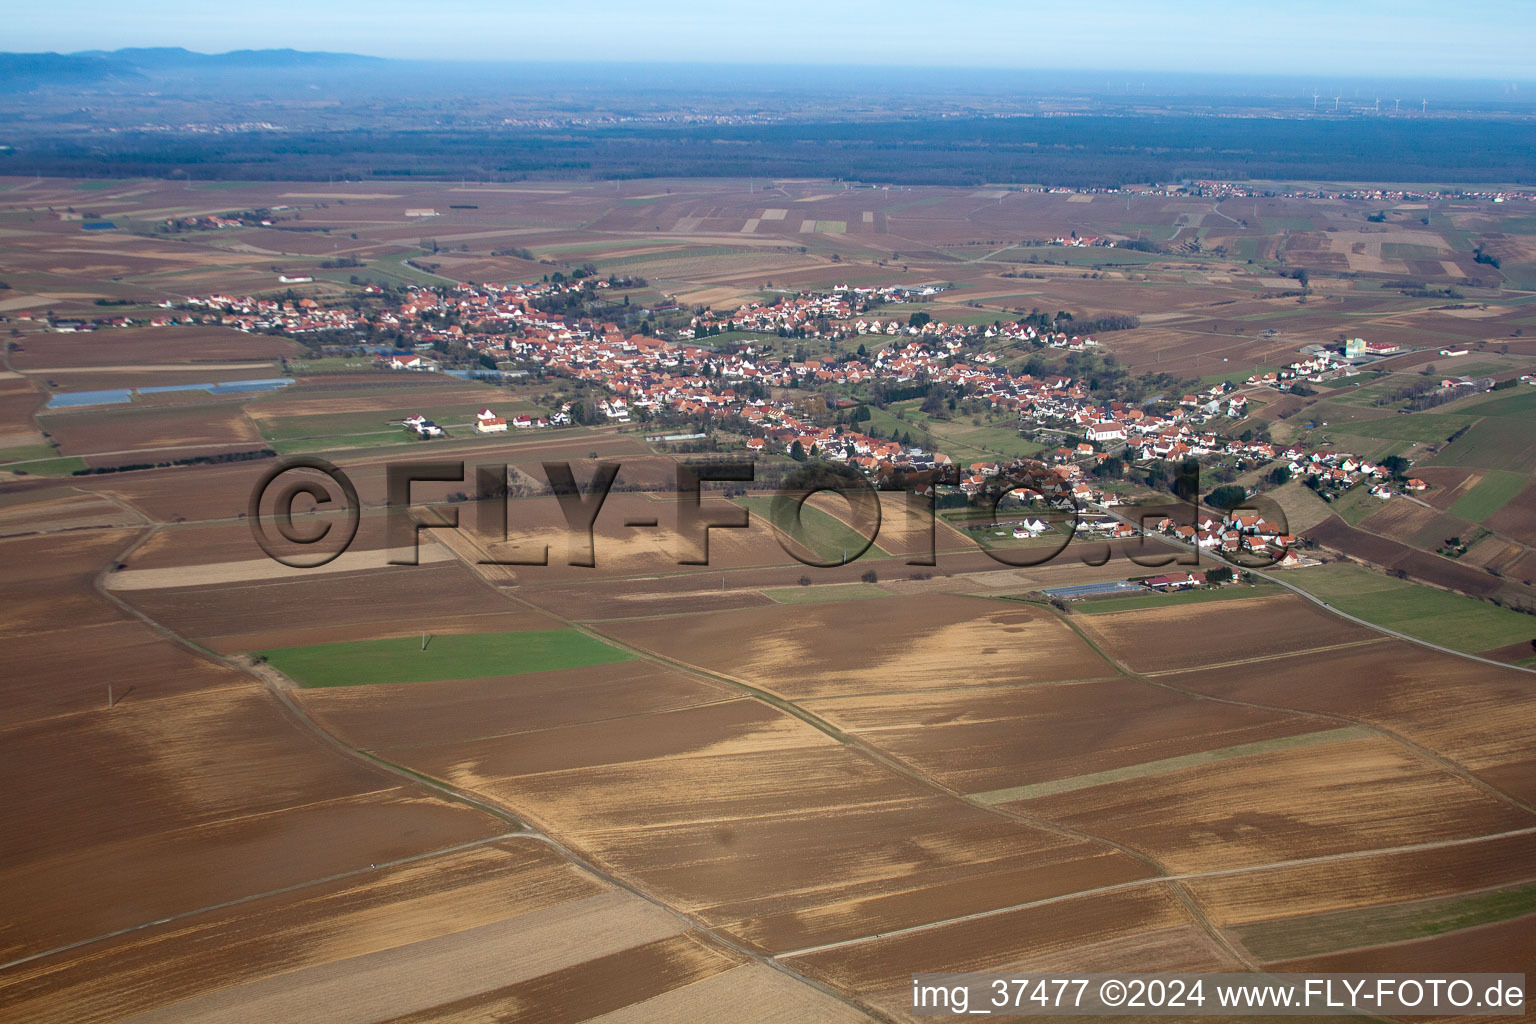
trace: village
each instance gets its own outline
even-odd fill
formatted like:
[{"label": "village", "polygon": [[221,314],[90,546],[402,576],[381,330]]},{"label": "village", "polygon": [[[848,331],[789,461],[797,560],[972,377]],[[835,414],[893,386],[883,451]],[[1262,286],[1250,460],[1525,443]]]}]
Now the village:
[{"label": "village", "polygon": [[[918,313],[906,319],[878,314],[885,303],[909,303],[936,295],[937,288],[850,287],[752,302],[726,313],[703,309],[672,338],[624,332],[613,322],[545,313],[536,303],[584,287],[607,288],[602,279],[562,280],[410,289],[398,305],[328,307],[310,298],[197,297],[148,320],[153,327],[200,323],[299,336],[391,331],[410,344],[366,346],[376,364],[394,372],[440,372],[443,352],[454,345],[478,357],[485,369],[448,371],[494,378],[531,371],[593,386],[603,394],[590,408],[597,422],[621,426],[659,418],[712,423],[740,435],[748,453],[845,463],[876,479],[931,471],[966,498],[974,498],[1025,463],[1049,467],[1072,501],[1110,507],[1120,500],[1084,473],[1112,456],[1130,464],[1222,459],[1249,466],[1275,464],[1328,498],[1362,483],[1381,500],[1428,486],[1396,467],[1341,451],[1230,436],[1221,429],[1246,417],[1249,391],[1288,389],[1354,372],[1359,363],[1397,352],[1397,347],[1348,338],[1341,346],[1307,345],[1300,358],[1278,371],[1253,374],[1241,387],[1228,380],[1159,404],[1160,412],[1125,402],[1100,400],[1084,382],[1069,377],[1010,372],[1004,364],[1008,346],[1086,352],[1098,348],[1097,339],[1020,321],[967,326]],[[877,383],[890,388],[947,387],[1019,425],[1082,439],[1032,460],[956,463],[948,454],[857,430],[857,422],[824,423],[806,412],[809,396],[856,407],[848,395]],[[572,426],[583,413],[569,400],[547,416],[479,411],[470,427],[479,435]],[[1197,530],[1199,546],[1234,550],[1287,543],[1251,530],[1251,524],[1215,523]],[[786,358],[772,344],[783,337],[831,342],[822,357]],[[424,439],[444,437],[444,428],[419,413],[403,422]],[[725,331],[762,335],[717,348],[694,342]],[[129,326],[134,321],[121,317],[62,329]],[[853,353],[838,343],[859,342]]]}]

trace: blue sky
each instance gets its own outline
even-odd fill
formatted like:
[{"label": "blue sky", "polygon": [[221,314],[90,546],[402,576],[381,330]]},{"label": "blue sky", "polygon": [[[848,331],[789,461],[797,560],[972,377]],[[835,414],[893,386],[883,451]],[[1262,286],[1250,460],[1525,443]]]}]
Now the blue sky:
[{"label": "blue sky", "polygon": [[1015,68],[1048,67],[1191,72],[1249,72],[1341,77],[1464,77],[1530,81],[1535,77],[1536,3],[1531,0],[1290,0],[1282,3],[1140,0],[854,0],[840,3],[783,0],[725,3],[706,0],[581,0],[577,3],[467,0],[269,0],[253,5],[224,5],[200,1],[53,0],[43,4],[7,0],[0,46],[13,51],[112,49],[122,46],[178,45],[205,52],[282,46],[423,59],[688,61]]}]

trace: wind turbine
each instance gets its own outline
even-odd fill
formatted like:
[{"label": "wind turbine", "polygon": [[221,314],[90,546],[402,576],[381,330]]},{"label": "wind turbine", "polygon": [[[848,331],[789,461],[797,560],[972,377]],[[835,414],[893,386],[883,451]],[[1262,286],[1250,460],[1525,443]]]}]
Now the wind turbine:
[{"label": "wind turbine", "polygon": [[1338,112],[1339,104],[1341,98],[1341,94],[1336,94],[1334,98],[1335,102],[1335,108],[1334,112],[1337,113]]},{"label": "wind turbine", "polygon": [[1317,111],[1318,101],[1321,94],[1315,90],[1313,95],[1314,101],[1314,111]]},{"label": "wind turbine", "polygon": [[1400,98],[1394,98],[1394,113],[1400,112]]},{"label": "wind turbine", "polygon": [[1422,100],[1421,114],[1427,115],[1427,98]]}]

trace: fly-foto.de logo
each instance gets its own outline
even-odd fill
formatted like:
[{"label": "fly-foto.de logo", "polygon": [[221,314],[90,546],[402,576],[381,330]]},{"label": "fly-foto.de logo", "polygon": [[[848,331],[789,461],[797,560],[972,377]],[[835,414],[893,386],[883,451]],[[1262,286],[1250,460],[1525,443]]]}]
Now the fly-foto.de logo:
[{"label": "fly-foto.de logo", "polygon": [[[677,566],[709,566],[712,531],[750,529],[753,508],[720,499],[753,491],[752,504],[769,523],[783,553],[809,567],[824,568],[848,564],[872,552],[894,507],[900,511],[907,566],[936,566],[941,547],[955,551],[954,538],[967,538],[997,564],[1018,568],[1042,565],[1066,557],[1101,566],[1117,554],[1144,568],[1197,564],[1206,538],[1221,538],[1216,554],[1247,569],[1274,565],[1284,551],[1272,546],[1246,543],[1255,536],[1285,535],[1283,515],[1277,508],[1206,510],[1199,504],[1199,464],[1184,466],[1170,502],[1152,509],[1095,505],[1082,499],[1062,476],[1043,466],[1014,465],[978,484],[947,466],[874,482],[853,467],[835,462],[808,462],[773,480],[770,490],[753,462],[677,461],[664,484],[652,480],[647,514],[625,516],[623,530],[670,532],[670,558]],[[372,512],[383,516],[388,565],[419,565],[422,532],[467,530],[480,542],[475,561],[484,565],[597,567],[602,553],[597,523],[624,468],[620,461],[581,462],[583,481],[571,462],[541,462],[536,474],[502,463],[414,460],[385,464]],[[345,553],[357,538],[365,504],[350,474],[324,459],[303,455],[287,459],[267,471],[254,486],[246,512],[256,544],[273,559],[299,570],[327,565]],[[829,501],[843,527],[840,543],[831,547],[813,526]],[[539,515],[535,533],[515,526],[536,500],[553,501],[559,516]]]}]

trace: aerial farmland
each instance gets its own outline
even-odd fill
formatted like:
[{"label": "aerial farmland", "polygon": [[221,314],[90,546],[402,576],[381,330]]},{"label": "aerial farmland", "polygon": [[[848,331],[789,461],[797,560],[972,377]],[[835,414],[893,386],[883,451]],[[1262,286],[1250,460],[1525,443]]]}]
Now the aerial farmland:
[{"label": "aerial farmland", "polygon": [[209,166],[208,176],[22,174],[0,178],[0,623],[6,828],[0,841],[0,1020],[914,1021],[913,976],[933,972],[1517,972],[1536,965],[1536,190],[1521,184],[1203,177],[1116,186],[906,182],[838,174],[387,175],[255,180]]}]

